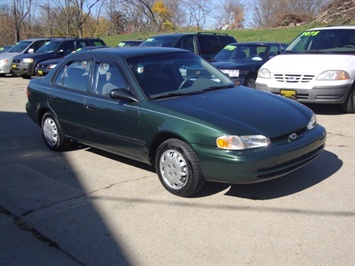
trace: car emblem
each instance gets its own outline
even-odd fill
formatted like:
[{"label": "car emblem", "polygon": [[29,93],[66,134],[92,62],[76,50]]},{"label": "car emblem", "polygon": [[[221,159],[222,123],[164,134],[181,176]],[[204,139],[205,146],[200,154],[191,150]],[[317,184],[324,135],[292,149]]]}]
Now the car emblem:
[{"label": "car emblem", "polygon": [[296,79],[296,78],[292,76],[290,77],[286,77],[286,80],[291,81],[295,81]]},{"label": "car emblem", "polygon": [[201,73],[201,71],[196,71],[196,75],[200,75]]},{"label": "car emblem", "polygon": [[288,141],[290,142],[297,139],[298,135],[295,133],[293,133],[288,136]]}]

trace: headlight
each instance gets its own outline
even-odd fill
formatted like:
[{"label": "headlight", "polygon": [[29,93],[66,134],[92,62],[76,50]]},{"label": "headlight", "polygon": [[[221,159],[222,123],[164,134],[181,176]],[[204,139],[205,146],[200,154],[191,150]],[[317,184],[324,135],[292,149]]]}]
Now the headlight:
[{"label": "headlight", "polygon": [[216,139],[216,143],[218,148],[222,149],[231,150],[240,150],[249,149],[268,146],[270,143],[270,139],[262,135],[250,135],[244,136],[228,135],[224,135],[226,136],[221,136]]},{"label": "headlight", "polygon": [[56,67],[57,64],[52,64],[47,67],[48,69],[52,69]]},{"label": "headlight", "polygon": [[345,71],[341,70],[330,70],[322,72],[318,77],[317,80],[329,81],[330,80],[346,80],[350,79],[350,75]]},{"label": "headlight", "polygon": [[310,130],[314,128],[317,124],[317,122],[316,115],[313,113],[311,118],[307,126],[307,129]]},{"label": "headlight", "polygon": [[221,69],[221,72],[228,75],[230,77],[239,77],[239,70],[233,70],[225,69]]},{"label": "headlight", "polygon": [[23,61],[23,63],[33,63],[34,59],[30,58],[24,58]]},{"label": "headlight", "polygon": [[268,69],[262,68],[260,70],[259,68],[258,74],[258,78],[270,79],[271,77],[271,75]]}]

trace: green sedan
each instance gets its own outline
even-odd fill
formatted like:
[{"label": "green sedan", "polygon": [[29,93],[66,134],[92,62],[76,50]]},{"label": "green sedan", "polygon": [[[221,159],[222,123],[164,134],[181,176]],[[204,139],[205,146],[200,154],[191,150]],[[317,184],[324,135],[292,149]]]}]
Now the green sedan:
[{"label": "green sedan", "polygon": [[186,197],[194,195],[202,189],[206,181],[240,184],[260,182],[286,175],[310,162],[321,154],[325,146],[326,130],[318,124],[314,113],[309,108],[292,100],[268,93],[241,86],[236,86],[227,76],[198,56],[188,51],[174,48],[141,48],[124,49],[105,48],[87,52],[75,53],[62,60],[58,66],[45,77],[32,79],[28,86],[26,110],[29,117],[40,126],[46,145],[53,150],[64,150],[74,141],[155,166],[159,178],[163,186],[173,194]]}]

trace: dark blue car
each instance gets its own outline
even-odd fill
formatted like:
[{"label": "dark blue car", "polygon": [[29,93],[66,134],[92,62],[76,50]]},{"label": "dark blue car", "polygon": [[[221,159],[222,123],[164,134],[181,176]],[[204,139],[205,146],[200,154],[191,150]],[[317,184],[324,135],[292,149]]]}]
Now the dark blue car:
[{"label": "dark blue car", "polygon": [[266,42],[246,42],[242,43],[232,43],[224,47],[213,59],[212,64],[228,76],[237,84],[255,88],[255,82],[259,68],[267,61],[271,58],[281,53],[289,45],[284,43]]}]

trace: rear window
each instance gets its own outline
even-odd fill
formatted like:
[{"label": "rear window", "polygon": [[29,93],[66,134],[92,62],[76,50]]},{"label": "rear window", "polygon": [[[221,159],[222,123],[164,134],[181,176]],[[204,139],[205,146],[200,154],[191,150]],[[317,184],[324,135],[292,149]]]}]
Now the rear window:
[{"label": "rear window", "polygon": [[231,43],[236,42],[235,38],[231,36],[220,36],[218,37],[222,46],[222,48],[226,46]]},{"label": "rear window", "polygon": [[159,47],[173,47],[176,42],[180,36],[178,35],[174,36],[163,36],[151,37],[147,39],[142,43],[138,46],[142,46]]}]

